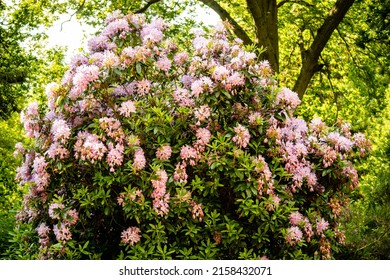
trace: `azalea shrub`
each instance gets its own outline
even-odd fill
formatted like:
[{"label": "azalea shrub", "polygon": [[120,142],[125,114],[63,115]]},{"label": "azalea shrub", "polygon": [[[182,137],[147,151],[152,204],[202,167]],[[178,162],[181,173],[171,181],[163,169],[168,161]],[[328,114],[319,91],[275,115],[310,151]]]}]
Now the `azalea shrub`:
[{"label": "azalea shrub", "polygon": [[329,259],[343,246],[344,234],[339,228],[350,193],[358,186],[358,175],[353,166],[353,161],[365,156],[371,146],[362,133],[351,133],[348,123],[339,123],[330,127],[317,118],[308,123],[294,116],[294,110],[301,103],[296,93],[286,88],[279,88],[267,61],[259,61],[255,53],[244,47],[241,41],[233,38],[228,23],[218,25],[212,32],[195,31],[191,44],[179,44],[172,38],[164,38],[169,26],[159,18],[148,23],[142,15],[115,12],[106,18],[104,30],[89,41],[89,54],[75,56],[61,82],[47,85],[47,106],[39,107],[37,103],[31,103],[21,116],[27,135],[35,140],[32,147],[17,146],[17,152],[24,159],[17,171],[17,180],[28,189],[23,206],[17,217],[22,225],[29,226],[28,235],[19,237],[29,240],[29,257],[45,259],[292,259]]}]

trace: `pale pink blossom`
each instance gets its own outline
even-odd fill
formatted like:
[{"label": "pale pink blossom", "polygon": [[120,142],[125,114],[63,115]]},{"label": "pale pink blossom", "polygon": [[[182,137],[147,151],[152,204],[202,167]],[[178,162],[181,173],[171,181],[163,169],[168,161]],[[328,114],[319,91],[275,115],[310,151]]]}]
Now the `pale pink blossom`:
[{"label": "pale pink blossom", "polygon": [[108,15],[107,16],[104,21],[106,25],[118,19],[123,18],[123,15],[121,11],[120,10],[116,10],[112,12]]},{"label": "pale pink blossom", "polygon": [[101,142],[96,134],[91,134],[87,132],[80,131],[77,136],[77,140],[74,146],[75,154],[75,159],[88,160],[93,163],[97,160],[101,160],[107,151],[106,146]]},{"label": "pale pink blossom", "polygon": [[138,81],[137,86],[137,93],[141,96],[149,93],[151,89],[151,83],[150,81],[146,79],[141,79],[143,80]]},{"label": "pale pink blossom", "polygon": [[207,105],[201,105],[200,107],[195,109],[194,112],[195,118],[196,118],[198,122],[203,122],[207,121],[211,114],[211,110],[209,106]]},{"label": "pale pink blossom", "polygon": [[153,200],[153,208],[157,214],[157,215],[162,216],[166,215],[169,211],[169,204],[168,204],[170,197],[169,193],[165,194],[163,198]]},{"label": "pale pink blossom", "polygon": [[149,42],[153,43],[157,43],[161,41],[163,38],[163,32],[154,26],[149,24],[150,25],[145,25],[141,31],[141,39],[143,43],[143,44],[147,44]]},{"label": "pale pink blossom", "polygon": [[59,159],[64,159],[69,157],[69,151],[62,145],[58,143],[52,143],[48,149],[45,153],[45,155],[54,160],[58,155]]},{"label": "pale pink blossom", "polygon": [[289,218],[290,224],[294,226],[298,226],[298,225],[303,219],[303,215],[300,213],[296,211],[296,212],[291,213],[289,216]]},{"label": "pale pink blossom", "polygon": [[186,89],[181,88],[177,88],[172,94],[172,96],[175,101],[179,107],[193,107],[195,103],[194,99],[192,97],[191,93]]},{"label": "pale pink blossom", "polygon": [[297,93],[294,92],[287,88],[283,88],[282,91],[279,92],[276,97],[275,104],[280,107],[292,110],[290,109],[295,109],[301,102],[297,94]]},{"label": "pale pink blossom", "polygon": [[172,151],[172,149],[170,145],[164,145],[160,147],[159,147],[156,152],[156,157],[161,160],[167,160],[171,157]]},{"label": "pale pink blossom", "polygon": [[72,233],[71,233],[69,228],[68,225],[64,224],[64,223],[59,225],[57,224],[53,226],[53,231],[56,237],[57,241],[66,241],[72,239]]},{"label": "pale pink blossom", "polygon": [[188,61],[189,57],[188,53],[186,52],[179,52],[181,53],[177,53],[174,57],[174,62],[175,64],[180,66],[181,65],[182,65]]},{"label": "pale pink blossom", "polygon": [[171,67],[171,61],[165,56],[160,57],[157,61],[157,68],[165,72],[167,72]]},{"label": "pale pink blossom", "polygon": [[188,160],[190,165],[193,166],[195,165],[197,160],[199,159],[199,155],[198,151],[194,148],[188,145],[184,145],[181,149],[180,154],[181,159],[186,160]]},{"label": "pale pink blossom", "polygon": [[124,146],[121,144],[116,144],[114,148],[114,145],[111,143],[109,143],[108,147],[109,151],[107,155],[107,156],[106,160],[110,167],[110,172],[115,172],[115,171],[114,167],[122,165],[124,153]]},{"label": "pale pink blossom", "polygon": [[67,217],[64,220],[65,224],[70,225],[75,225],[77,222],[79,218],[78,213],[75,209],[71,209],[66,212]]},{"label": "pale pink blossom", "polygon": [[249,143],[250,139],[250,135],[248,129],[243,126],[240,124],[238,124],[234,129],[235,135],[232,139],[235,144],[241,148],[246,148]]},{"label": "pale pink blossom", "polygon": [[102,62],[101,66],[107,68],[112,68],[116,67],[120,65],[120,60],[119,58],[114,52],[106,50],[103,54],[102,61]]},{"label": "pale pink blossom", "polygon": [[37,233],[38,233],[39,237],[43,238],[47,237],[51,230],[45,223],[41,223],[36,229]]},{"label": "pale pink blossom", "polygon": [[122,242],[131,246],[140,241],[141,237],[140,232],[141,232],[139,228],[137,227],[129,227],[129,228],[121,233]]},{"label": "pale pink blossom", "polygon": [[302,240],[303,234],[299,227],[295,226],[291,226],[293,227],[288,228],[286,238],[287,243],[291,245],[294,245],[298,243]]},{"label": "pale pink blossom", "polygon": [[358,185],[358,175],[357,170],[351,165],[353,164],[349,164],[343,168],[342,175],[346,176],[350,181],[350,187],[351,189],[355,189]]},{"label": "pale pink blossom", "polygon": [[143,152],[142,148],[139,148],[135,151],[133,163],[133,167],[134,167],[136,171],[139,171],[146,167],[146,159],[144,155],[144,150]]},{"label": "pale pink blossom", "polygon": [[186,166],[187,166],[185,162],[183,161],[181,162],[176,164],[174,175],[174,180],[180,183],[187,183],[188,177],[187,173],[186,172]]},{"label": "pale pink blossom", "polygon": [[19,142],[15,144],[15,150],[13,154],[15,158],[16,157],[23,155],[25,151],[23,144],[20,142]]},{"label": "pale pink blossom", "polygon": [[316,231],[318,235],[319,233],[319,235],[329,227],[329,223],[322,218],[316,222]]},{"label": "pale pink blossom", "polygon": [[127,117],[130,117],[130,114],[136,112],[136,107],[133,101],[129,100],[130,101],[123,102],[120,107],[119,110],[120,115]]},{"label": "pale pink blossom", "polygon": [[332,132],[327,135],[327,140],[330,144],[334,146],[336,151],[343,151],[347,152],[351,150],[353,147],[354,143],[349,139],[341,135],[337,132]]},{"label": "pale pink blossom", "polygon": [[124,18],[121,18],[114,20],[109,23],[108,24],[104,29],[102,32],[102,34],[108,37],[112,37],[118,33],[123,36],[125,34],[130,31],[130,29],[128,21]]},{"label": "pale pink blossom", "polygon": [[254,112],[249,115],[248,120],[249,124],[256,126],[257,125],[261,125],[263,120],[262,115],[260,112]]},{"label": "pale pink blossom", "polygon": [[211,137],[211,132],[206,128],[198,128],[196,132],[197,141],[195,142],[199,145],[203,146],[207,145],[210,141]]},{"label": "pale pink blossom", "polygon": [[52,203],[49,207],[48,213],[51,218],[54,219],[59,219],[60,217],[61,210],[62,210],[66,207],[61,203]]},{"label": "pale pink blossom", "polygon": [[66,144],[71,134],[71,130],[69,126],[67,124],[65,120],[57,119],[58,120],[54,120],[54,121],[51,128],[51,132],[53,136],[53,141],[59,141],[63,144]]},{"label": "pale pink blossom", "polygon": [[194,201],[190,201],[190,203],[189,203],[191,207],[190,209],[192,216],[193,219],[197,219],[201,222],[203,220],[204,214],[202,207],[202,204],[199,204]]}]

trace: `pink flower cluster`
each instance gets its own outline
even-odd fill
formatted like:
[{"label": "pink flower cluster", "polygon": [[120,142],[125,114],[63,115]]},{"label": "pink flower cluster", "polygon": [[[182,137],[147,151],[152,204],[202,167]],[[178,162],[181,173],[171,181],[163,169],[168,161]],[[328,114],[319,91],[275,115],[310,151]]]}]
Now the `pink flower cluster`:
[{"label": "pink flower cluster", "polygon": [[276,97],[275,104],[281,108],[284,109],[288,110],[292,110],[296,108],[301,102],[297,94],[297,93],[294,92],[287,88],[283,88],[277,95]]},{"label": "pink flower cluster", "polygon": [[107,147],[101,142],[96,134],[91,134],[85,131],[80,131],[78,134],[76,144],[75,142],[74,149],[75,153],[74,155],[76,159],[80,159],[84,161],[88,160],[92,163],[103,158],[107,151]]},{"label": "pink flower cluster", "polygon": [[250,139],[250,134],[247,128],[240,124],[238,124],[234,129],[235,135],[232,139],[235,144],[239,147],[242,148],[246,148],[249,143]]},{"label": "pink flower cluster", "polygon": [[158,215],[162,216],[166,215],[169,211],[169,206],[168,204],[170,197],[169,193],[166,193],[166,184],[168,180],[168,178],[167,174],[165,170],[157,170],[156,175],[157,179],[155,179],[151,180],[153,188],[152,199],[153,197],[153,207],[155,211]]},{"label": "pink flower cluster", "polygon": [[128,244],[131,246],[140,241],[141,237],[140,232],[141,232],[139,228],[137,227],[129,227],[129,228],[123,231],[121,235],[122,240],[121,240],[123,244]]},{"label": "pink flower cluster", "polygon": [[162,145],[164,146],[159,147],[156,152],[156,157],[161,160],[166,160],[170,159],[170,158],[172,154],[172,150],[171,146],[167,145]]},{"label": "pink flower cluster", "polygon": [[304,217],[301,213],[297,212],[292,212],[289,216],[289,221],[291,226],[288,230],[287,236],[286,237],[286,241],[291,245],[295,245],[305,237],[307,242],[310,242],[311,239],[314,234],[312,225],[307,217]]}]

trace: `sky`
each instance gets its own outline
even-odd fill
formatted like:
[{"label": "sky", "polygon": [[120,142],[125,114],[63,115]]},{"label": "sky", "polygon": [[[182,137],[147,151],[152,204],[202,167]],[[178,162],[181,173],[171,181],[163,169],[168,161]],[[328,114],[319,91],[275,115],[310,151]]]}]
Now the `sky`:
[{"label": "sky", "polygon": [[[69,21],[70,15],[62,15],[53,25],[47,32],[48,36],[48,42],[47,47],[50,48],[56,46],[67,47],[67,50],[65,58],[66,62],[69,62],[72,56],[80,52],[80,48],[82,49],[86,49],[87,41],[97,30],[86,24],[83,24],[74,17]],[[207,10],[201,7],[197,7],[197,17],[199,21],[205,21],[210,25],[214,25],[220,20],[217,14],[213,11]]]}]

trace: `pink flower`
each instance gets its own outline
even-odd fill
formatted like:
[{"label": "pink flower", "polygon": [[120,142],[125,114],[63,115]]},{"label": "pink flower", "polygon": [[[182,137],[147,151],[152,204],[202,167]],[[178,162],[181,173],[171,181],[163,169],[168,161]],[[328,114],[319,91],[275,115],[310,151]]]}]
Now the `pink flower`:
[{"label": "pink flower", "polygon": [[146,79],[141,79],[143,80],[138,81],[137,86],[137,93],[141,96],[142,96],[149,93],[151,89],[151,83],[150,81]]},{"label": "pink flower", "polygon": [[153,207],[158,216],[163,216],[169,212],[169,207],[168,203],[170,198],[170,195],[169,194],[165,194],[163,198],[155,199],[153,201]]},{"label": "pink flower", "polygon": [[39,237],[43,238],[47,237],[50,231],[51,231],[49,227],[44,223],[42,223],[36,228],[37,234],[38,232]]},{"label": "pink flower", "polygon": [[72,234],[70,231],[69,227],[65,224],[62,224],[58,225],[58,224],[53,226],[53,231],[56,237],[57,241],[66,241],[71,239],[72,238]]},{"label": "pink flower", "polygon": [[185,160],[189,160],[189,164],[192,166],[194,166],[199,157],[198,151],[192,147],[187,145],[184,145],[181,149],[180,155],[181,159]]},{"label": "pink flower", "polygon": [[203,105],[198,108],[195,109],[194,112],[195,117],[199,123],[201,122],[205,122],[209,118],[211,114],[211,110],[209,106],[207,105]]},{"label": "pink flower", "polygon": [[106,35],[102,34],[97,36],[96,36],[89,39],[88,44],[89,51],[92,53],[97,52],[99,52],[107,49],[109,44],[108,42],[109,38]]},{"label": "pink flower", "polygon": [[136,243],[139,242],[141,237],[139,233],[141,232],[139,228],[137,227],[129,227],[128,229],[122,232],[121,236],[122,240],[121,241],[126,244],[128,244],[132,246]]},{"label": "pink flower", "polygon": [[170,145],[164,145],[157,149],[156,153],[156,157],[161,160],[167,160],[171,157],[172,151],[172,147],[171,149]]},{"label": "pink flower", "polygon": [[303,215],[298,212],[294,212],[289,215],[290,224],[294,226],[297,226],[303,219]]},{"label": "pink flower", "polygon": [[131,30],[128,23],[126,19],[122,18],[111,21],[101,33],[108,37],[112,37],[119,32],[120,32],[121,37]]},{"label": "pink flower", "polygon": [[201,80],[197,80],[193,82],[191,86],[191,90],[194,96],[197,97],[202,93],[203,93],[204,90],[203,85],[203,81]]},{"label": "pink flower", "polygon": [[144,150],[143,152],[142,148],[139,148],[135,151],[133,163],[133,167],[134,167],[136,171],[139,171],[146,167],[146,160],[144,154]]},{"label": "pink flower", "polygon": [[283,88],[282,91],[277,94],[275,104],[281,107],[282,108],[290,109],[295,109],[301,102],[297,94],[297,93],[294,92],[287,88]]},{"label": "pink flower", "polygon": [[114,52],[106,50],[103,55],[102,60],[102,67],[108,68],[112,68],[116,67],[120,65],[120,60],[119,58]]},{"label": "pink flower", "polygon": [[340,135],[338,132],[330,132],[327,137],[327,141],[334,146],[336,151],[343,151],[347,152],[351,150],[354,144],[351,140],[345,137]]},{"label": "pink flower", "polygon": [[190,93],[187,89],[179,88],[177,88],[172,94],[172,96],[175,101],[178,105],[180,107],[193,107],[195,103]]},{"label": "pink flower", "polygon": [[118,19],[123,18],[123,15],[120,10],[116,10],[114,11],[106,17],[104,22],[106,23],[104,24],[108,24]]},{"label": "pink flower", "polygon": [[50,217],[53,219],[59,219],[60,217],[60,211],[66,207],[63,204],[59,203],[54,203],[50,205],[49,208],[48,212]]},{"label": "pink flower", "polygon": [[171,62],[166,56],[162,56],[164,57],[159,58],[157,62],[157,68],[163,71],[167,72],[171,67]]},{"label": "pink flower", "polygon": [[250,124],[256,126],[256,125],[260,125],[261,124],[263,120],[262,116],[260,112],[254,112],[249,115],[248,120]]},{"label": "pink flower", "polygon": [[67,124],[66,121],[59,119],[55,120],[54,121],[51,128],[51,132],[53,136],[53,141],[57,141],[59,140],[62,142],[60,143],[66,144],[68,139],[71,134],[71,130]]},{"label": "pink flower", "polygon": [[358,174],[356,170],[352,165],[353,164],[349,164],[343,168],[342,174],[347,177],[350,181],[350,189],[355,189],[358,185]]},{"label": "pink flower", "polygon": [[149,42],[153,43],[157,43],[161,41],[163,39],[163,35],[162,31],[153,26],[149,24],[150,25],[145,25],[145,26],[141,31],[141,39],[143,43],[143,44],[147,44]]},{"label": "pink flower", "polygon": [[78,213],[74,208],[73,210],[69,210],[66,212],[67,218],[64,220],[67,225],[75,225],[77,222],[79,218]]},{"label": "pink flower", "polygon": [[372,147],[371,144],[371,142],[367,139],[366,138],[364,134],[360,133],[357,133],[353,135],[353,140],[356,147],[359,148],[361,158],[362,157],[364,157],[368,151],[370,151]]},{"label": "pink flower", "polygon": [[320,219],[322,220],[317,221],[316,224],[316,231],[318,235],[319,233],[319,235],[329,227],[329,223],[322,218]]},{"label": "pink flower", "polygon": [[211,132],[206,128],[198,128],[196,132],[197,142],[195,142],[199,145],[204,146],[208,144],[211,138]]},{"label": "pink flower", "polygon": [[179,65],[183,65],[186,61],[187,62],[189,57],[187,52],[180,52],[182,53],[177,53],[174,57],[174,62],[175,64],[181,66]]},{"label": "pink flower", "polygon": [[327,146],[321,154],[322,154],[323,160],[323,164],[325,168],[326,168],[332,165],[337,158],[337,152],[332,148],[328,146]]},{"label": "pink flower", "polygon": [[136,112],[136,108],[134,102],[130,101],[123,102],[120,107],[119,110],[120,115],[122,115],[126,117],[130,117],[130,114]]},{"label": "pink flower", "polygon": [[293,227],[288,228],[286,238],[287,243],[291,245],[294,245],[298,243],[302,240],[303,234],[299,227],[295,226],[291,226]]},{"label": "pink flower", "polygon": [[201,222],[204,216],[204,213],[202,208],[202,204],[199,204],[193,201],[189,201],[191,202],[189,203],[191,207],[190,210],[192,214],[192,218],[194,219],[198,219]]},{"label": "pink flower", "polygon": [[98,138],[97,134],[91,134],[87,132],[80,131],[77,136],[77,140],[74,146],[75,154],[76,159],[80,158],[82,160],[88,160],[93,163],[97,160],[101,160],[107,151],[106,147]]},{"label": "pink flower", "polygon": [[123,160],[124,146],[121,144],[116,144],[115,149],[112,143],[109,143],[108,147],[109,149],[109,151],[107,155],[107,159],[106,160],[110,167],[110,172],[115,172],[114,166],[118,166],[122,165]]},{"label": "pink flower", "polygon": [[238,124],[234,129],[235,135],[232,139],[235,144],[241,148],[245,148],[249,144],[250,138],[249,130],[240,124]]},{"label": "pink flower", "polygon": [[221,81],[227,79],[227,77],[230,75],[230,71],[224,66],[217,66],[214,70],[212,74],[212,78],[218,81]]},{"label": "pink flower", "polygon": [[314,134],[320,134],[325,132],[327,127],[325,123],[319,118],[315,118],[310,122],[309,127]]},{"label": "pink flower", "polygon": [[69,151],[62,145],[58,143],[52,143],[49,148],[45,153],[48,157],[52,159],[56,159],[57,156],[59,156],[59,159],[64,159],[69,157]]},{"label": "pink flower", "polygon": [[122,143],[124,136],[123,129],[122,131],[121,123],[118,119],[114,118],[113,118],[104,117],[99,119],[99,124],[102,129],[107,133],[107,136],[112,138],[116,141]]},{"label": "pink flower", "polygon": [[13,152],[14,157],[17,157],[24,154],[25,150],[23,144],[20,142],[19,142],[15,144],[15,149],[14,154]]},{"label": "pink flower", "polygon": [[185,162],[183,160],[181,163],[177,163],[175,169],[174,176],[174,180],[180,183],[187,183],[188,176],[186,172],[186,166],[187,166]]}]

